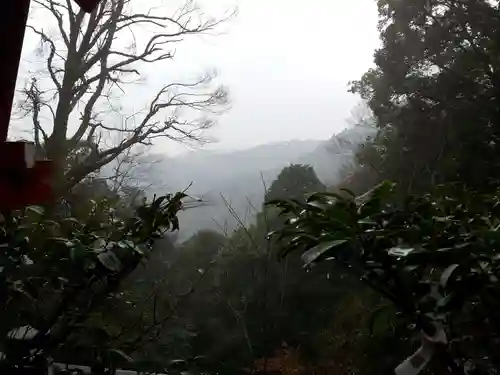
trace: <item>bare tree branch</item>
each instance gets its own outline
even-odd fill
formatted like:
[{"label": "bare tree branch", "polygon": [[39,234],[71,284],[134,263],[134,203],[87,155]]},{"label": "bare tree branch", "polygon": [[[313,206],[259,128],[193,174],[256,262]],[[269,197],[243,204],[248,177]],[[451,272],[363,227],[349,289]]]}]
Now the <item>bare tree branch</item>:
[{"label": "bare tree branch", "polygon": [[57,77],[56,72],[54,65],[54,58],[56,55],[56,50],[55,43],[42,31],[38,30],[32,26],[27,25],[28,28],[41,37],[42,43],[46,43],[50,46],[50,51],[47,59],[46,66],[53,83],[56,87],[58,91],[61,89],[61,84]]},{"label": "bare tree branch", "polygon": [[33,0],[34,3],[48,10],[51,15],[56,19],[59,33],[66,46],[69,46],[70,42],[69,40],[69,36],[66,31],[63,24],[63,16],[61,12],[60,12],[58,8],[63,8],[63,11],[70,13],[72,12],[72,8],[67,8],[71,6],[70,2],[68,2],[68,6],[65,6],[57,2],[49,1],[49,2],[42,0]]},{"label": "bare tree branch", "polygon": [[[48,141],[48,135],[44,130],[40,123],[40,112],[42,107],[46,106],[51,110],[50,106],[47,106],[46,104],[43,99],[43,94],[38,87],[37,82],[35,78],[33,78],[29,86],[23,90],[26,100],[21,105],[21,109],[23,109],[26,114],[31,114],[33,126],[34,141],[38,152],[42,149],[44,144]],[[55,114],[51,111],[52,117]],[[42,136],[42,140],[40,139],[40,135]]]},{"label": "bare tree branch", "polygon": [[[24,111],[32,116],[34,137],[46,149],[46,153],[64,173],[56,176],[56,185],[61,185],[62,190],[67,189],[137,145],[151,145],[157,137],[179,142],[204,142],[203,132],[215,124],[214,116],[228,108],[227,92],[221,87],[212,87],[213,74],[208,74],[191,82],[166,82],[156,93],[144,109],[132,115],[125,113],[122,107],[114,104],[126,91],[125,85],[136,82],[141,76],[142,64],[162,63],[174,58],[173,50],[167,48],[190,35],[212,34],[221,23],[232,17],[234,13],[220,19],[204,19],[202,12],[190,1],[168,16],[162,8],[134,12],[131,0],[102,0],[97,8],[89,15],[74,7],[70,0],[34,0],[37,10],[49,16],[59,37],[55,37],[33,24],[30,28],[48,48],[45,52],[45,74],[50,80],[40,79],[37,86],[24,91]],[[116,143],[102,143],[103,135],[120,134]],[[67,158],[77,154],[79,162],[68,165]],[[47,121],[47,116],[42,116],[45,111],[51,112],[52,121]],[[53,98],[41,94],[54,90],[55,94]],[[136,38],[134,33],[141,29],[141,38]]]}]

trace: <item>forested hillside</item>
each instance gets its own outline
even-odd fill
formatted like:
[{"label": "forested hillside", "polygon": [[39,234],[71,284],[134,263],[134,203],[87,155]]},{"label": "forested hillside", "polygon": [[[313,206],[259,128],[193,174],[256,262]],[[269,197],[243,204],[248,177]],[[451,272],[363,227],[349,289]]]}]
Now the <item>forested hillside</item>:
[{"label": "forested hillside", "polygon": [[[234,213],[246,224],[250,224],[263,201],[266,189],[285,166],[295,163],[311,165],[315,168],[321,181],[331,185],[339,181],[345,168],[353,164],[357,147],[375,132],[373,128],[361,126],[354,126],[325,141],[294,141],[264,145],[246,150],[223,153],[211,152],[200,150],[175,158],[166,158],[155,155],[149,155],[158,162],[149,167],[141,183],[150,188],[146,189],[149,193],[160,193],[159,188],[167,186],[172,191],[188,189],[189,194],[201,200],[196,210],[186,210],[179,215],[184,226],[180,229],[180,239],[186,239],[198,230],[209,229],[225,232],[234,230],[238,225]],[[227,207],[228,203],[235,212],[231,213]]]}]

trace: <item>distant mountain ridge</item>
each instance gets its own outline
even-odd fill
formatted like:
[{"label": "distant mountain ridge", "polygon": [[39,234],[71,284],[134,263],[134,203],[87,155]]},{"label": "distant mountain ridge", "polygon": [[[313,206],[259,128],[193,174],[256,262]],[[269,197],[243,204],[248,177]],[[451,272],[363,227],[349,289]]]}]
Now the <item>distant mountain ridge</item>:
[{"label": "distant mountain ridge", "polygon": [[244,223],[249,223],[253,218],[255,209],[260,209],[264,196],[265,186],[269,186],[285,166],[292,164],[308,164],[313,166],[319,178],[327,185],[336,184],[342,167],[352,162],[358,145],[371,135],[372,131],[356,127],[347,129],[325,141],[291,141],[261,145],[245,150],[230,152],[197,151],[175,158],[161,157],[159,162],[153,165],[147,177],[154,191],[160,186],[171,191],[183,190],[190,186],[188,193],[204,200],[204,206],[186,210],[180,214],[180,240],[186,239],[200,229],[226,230],[231,231],[238,223],[228,210],[224,200],[231,205],[232,209]]}]

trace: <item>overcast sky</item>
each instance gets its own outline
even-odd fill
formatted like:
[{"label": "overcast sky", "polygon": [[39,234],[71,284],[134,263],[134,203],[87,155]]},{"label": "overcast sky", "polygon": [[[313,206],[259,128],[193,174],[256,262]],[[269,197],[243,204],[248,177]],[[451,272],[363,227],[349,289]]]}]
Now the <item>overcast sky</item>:
[{"label": "overcast sky", "polygon": [[[379,43],[376,28],[377,18],[375,0],[197,0],[206,13],[216,16],[226,9],[238,8],[238,15],[223,27],[224,35],[191,39],[177,46],[175,66],[191,74],[200,73],[206,69],[217,68],[219,81],[229,89],[232,105],[231,110],[220,118],[219,124],[208,134],[218,140],[210,149],[228,150],[245,148],[264,143],[300,139],[326,139],[346,126],[346,120],[352,107],[358,102],[358,98],[347,92],[348,82],[357,78],[372,65],[373,52]],[[153,68],[143,67],[148,82],[168,82],[171,78],[172,68],[157,66]],[[177,153],[182,149],[163,142],[155,147],[169,153]],[[129,100],[134,100],[133,94],[126,93]]]}]

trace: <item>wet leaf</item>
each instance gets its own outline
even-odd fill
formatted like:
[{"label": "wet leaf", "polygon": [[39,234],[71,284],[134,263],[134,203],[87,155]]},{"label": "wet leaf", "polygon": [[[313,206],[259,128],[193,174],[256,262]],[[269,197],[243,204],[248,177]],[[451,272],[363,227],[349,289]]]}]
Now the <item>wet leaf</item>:
[{"label": "wet leaf", "polygon": [[326,252],[334,248],[346,243],[347,242],[346,238],[341,240],[337,240],[331,241],[325,243],[321,243],[313,247],[302,254],[302,258],[306,267],[315,261]]},{"label": "wet leaf", "polygon": [[40,216],[44,214],[44,209],[42,207],[38,206],[30,206],[26,207],[26,209],[27,212],[32,212]]},{"label": "wet leaf", "polygon": [[442,288],[446,289],[449,281],[453,274],[459,267],[459,265],[457,264],[452,264],[443,271],[440,278],[440,284]]},{"label": "wet leaf", "polygon": [[122,264],[119,258],[111,251],[104,251],[97,254],[97,257],[101,264],[106,268],[111,271],[115,272],[119,272],[122,268]]},{"label": "wet leaf", "polygon": [[409,247],[394,247],[390,249],[389,248],[388,253],[389,255],[399,257],[405,257],[415,250],[415,248]]},{"label": "wet leaf", "polygon": [[111,355],[113,355],[119,359],[123,359],[128,362],[133,362],[133,361],[132,357],[131,357],[121,350],[119,349],[110,349],[109,351]]}]

